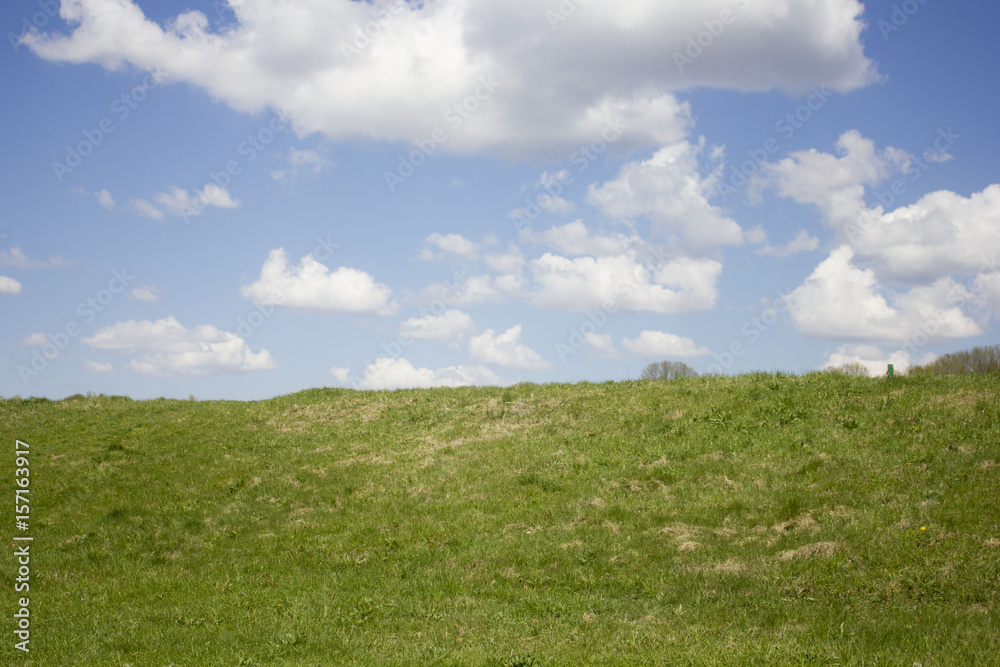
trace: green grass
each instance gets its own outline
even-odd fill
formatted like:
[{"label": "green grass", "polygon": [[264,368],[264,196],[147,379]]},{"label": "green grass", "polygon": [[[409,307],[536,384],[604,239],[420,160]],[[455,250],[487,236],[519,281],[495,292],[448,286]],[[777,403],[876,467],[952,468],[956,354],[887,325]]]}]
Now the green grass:
[{"label": "green grass", "polygon": [[7,451],[2,470],[12,497],[15,437],[31,442],[32,515],[31,654],[13,650],[14,547],[0,553],[5,627],[0,663],[46,665],[482,665],[996,665],[1000,647],[1000,375],[871,379],[822,374],[802,376],[755,375],[670,381],[373,392],[315,389],[263,402],[141,401],[118,397],[0,400],[0,432]]}]

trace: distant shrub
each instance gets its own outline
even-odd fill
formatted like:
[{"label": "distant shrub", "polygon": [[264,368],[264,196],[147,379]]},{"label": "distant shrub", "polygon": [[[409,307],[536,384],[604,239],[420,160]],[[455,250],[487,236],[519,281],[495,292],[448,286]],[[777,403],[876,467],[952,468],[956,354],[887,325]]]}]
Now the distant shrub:
[{"label": "distant shrub", "polygon": [[649,380],[668,380],[680,378],[689,378],[698,377],[698,372],[683,362],[669,361],[663,361],[649,364],[642,372],[642,379]]},{"label": "distant shrub", "polygon": [[834,368],[833,366],[823,369],[823,372],[828,373],[842,374],[844,375],[862,377],[870,377],[870,374],[866,366],[865,366],[859,362],[850,362]]},{"label": "distant shrub", "polygon": [[946,354],[930,364],[913,368],[910,373],[917,374],[937,374],[941,375],[982,374],[1000,372],[1000,345],[977,347],[967,350]]}]

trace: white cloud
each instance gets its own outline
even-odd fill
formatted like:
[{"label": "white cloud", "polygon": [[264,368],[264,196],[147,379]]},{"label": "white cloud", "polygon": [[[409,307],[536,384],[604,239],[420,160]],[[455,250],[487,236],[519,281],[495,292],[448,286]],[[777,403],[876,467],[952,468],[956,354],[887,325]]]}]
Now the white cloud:
[{"label": "white cloud", "polygon": [[618,358],[620,354],[614,345],[612,337],[608,334],[600,335],[593,332],[588,332],[584,334],[584,340],[586,347],[592,351],[596,356],[613,359]]},{"label": "white cloud", "polygon": [[690,338],[685,338],[666,332],[645,330],[635,339],[623,338],[621,342],[623,347],[637,356],[646,357],[689,357],[704,356],[710,354],[710,350],[699,346]]},{"label": "white cloud", "polygon": [[458,310],[450,309],[439,315],[430,315],[408,319],[401,324],[399,330],[400,335],[408,336],[413,339],[442,341],[448,343],[454,347],[460,347],[467,338],[475,334],[476,329],[471,317],[467,314]]},{"label": "white cloud", "polygon": [[852,264],[853,252],[848,246],[841,246],[834,250],[788,298],[789,311],[798,331],[812,336],[856,340],[904,342],[922,332],[934,340],[980,335],[981,327],[954,305],[958,298],[971,299],[973,295],[949,278],[942,278],[930,286],[914,288],[907,293],[884,295],[872,270],[858,268]]},{"label": "white cloud", "polygon": [[416,368],[407,360],[402,358],[394,359],[382,356],[373,364],[368,365],[364,372],[364,378],[359,385],[359,389],[386,389],[452,387],[479,385],[499,385],[501,379],[488,369],[480,366],[453,366],[434,370],[426,368]]},{"label": "white cloud", "polygon": [[275,369],[276,365],[267,350],[251,351],[245,340],[233,333],[222,331],[211,325],[201,325],[191,329],[184,328],[173,316],[153,322],[148,320],[121,322],[98,329],[93,336],[82,339],[82,343],[96,349],[113,350],[134,357],[125,366],[144,375],[163,377],[168,376],[207,376],[221,373]]},{"label": "white cloud", "polygon": [[755,251],[759,255],[785,258],[796,253],[816,250],[819,246],[819,240],[811,235],[804,229],[800,229],[795,238],[783,245],[776,247],[768,245]]},{"label": "white cloud", "polygon": [[0,293],[15,294],[20,294],[23,287],[20,282],[12,278],[5,276],[0,276]]},{"label": "white cloud", "polygon": [[438,248],[442,253],[436,253],[425,247],[418,258],[428,260],[440,260],[448,254],[466,260],[477,260],[479,250],[482,246],[473,242],[459,234],[446,234],[434,233],[426,238],[425,242]]},{"label": "white cloud", "polygon": [[[639,0],[588,0],[554,30],[543,7],[533,0],[440,0],[422,3],[303,0],[276,5],[262,0],[231,2],[235,23],[215,26],[201,11],[188,11],[160,24],[146,18],[140,8],[128,0],[77,0],[63,4],[60,14],[73,28],[69,35],[32,31],[22,40],[40,57],[59,62],[96,63],[114,71],[130,66],[160,73],[165,81],[190,83],[244,113],[269,108],[288,110],[301,137],[317,131],[339,141],[363,136],[378,140],[410,142],[428,137],[436,127],[448,127],[441,111],[469,99],[479,106],[473,117],[452,132],[446,150],[468,152],[491,148],[519,155],[544,153],[558,155],[600,136],[607,120],[620,117],[627,128],[623,143],[629,148],[666,144],[681,138],[688,112],[669,92],[705,86],[759,91],[775,89],[805,91],[811,84],[823,84],[839,91],[853,90],[876,79],[873,65],[864,55],[861,39],[864,6],[857,0],[770,0],[743,4],[720,0],[692,3]],[[725,8],[738,17],[697,61],[683,65],[674,59],[705,27],[706,18],[717,17]],[[356,44],[357,27],[373,23],[373,15],[383,15],[379,30],[364,44]]]},{"label": "white cloud", "polygon": [[84,370],[100,374],[105,374],[112,373],[114,369],[112,365],[108,363],[102,363],[89,360],[83,362],[82,366]]},{"label": "white cloud", "polygon": [[283,305],[333,313],[387,315],[395,313],[398,307],[388,286],[376,282],[369,274],[353,268],[341,267],[332,272],[309,254],[305,255],[296,266],[290,266],[283,247],[271,251],[261,270],[258,280],[240,288],[241,294],[255,303],[275,303],[275,295],[280,295],[279,302]]},{"label": "white cloud", "polygon": [[972,275],[979,273],[1000,248],[1000,185],[995,184],[967,198],[949,191],[940,191],[927,194],[911,205],[885,213],[879,208],[868,210],[844,230],[844,236],[857,251],[858,255],[868,260],[881,276],[890,280],[926,283],[953,273]]},{"label": "white cloud", "polygon": [[775,188],[780,196],[802,203],[815,205],[824,215],[827,222],[837,228],[855,221],[865,206],[865,187],[881,183],[892,174],[909,169],[912,159],[908,153],[891,147],[880,151],[876,150],[873,140],[864,138],[856,129],[841,134],[836,143],[839,157],[813,149],[795,152],[777,163],[763,165],[759,175],[754,178],[751,193],[758,193],[765,187]]},{"label": "white cloud", "polygon": [[633,312],[644,311],[667,313],[710,310],[716,304],[718,297],[717,282],[723,266],[717,260],[678,258],[667,261],[650,270],[629,256],[581,257],[570,259],[546,252],[541,258],[530,262],[533,279],[533,290],[528,296],[529,302],[537,306],[578,312],[615,305],[620,310]]},{"label": "white cloud", "polygon": [[145,217],[158,220],[164,218],[164,213],[150,202],[144,199],[138,198],[134,198],[129,201],[129,206],[139,214]]},{"label": "white cloud", "polygon": [[[781,196],[816,206],[841,245],[800,288],[796,321],[799,330],[817,335],[878,340],[902,340],[925,328],[935,329],[934,338],[971,336],[982,330],[983,322],[974,322],[954,304],[984,307],[995,316],[998,308],[986,293],[966,297],[954,278],[987,274],[999,245],[997,231],[1000,224],[1000,185],[991,185],[967,198],[950,191],[930,192],[909,206],[888,210],[933,163],[948,160],[946,151],[926,151],[918,158],[896,148],[877,150],[873,142],[853,130],[842,135],[837,143],[839,156],[804,150],[774,165],[765,165],[757,185],[774,187]],[[940,131],[935,145],[952,142],[958,137],[949,129]],[[831,311],[825,314],[815,299],[830,299]],[[890,284],[913,288],[908,292],[895,294],[889,291]],[[870,208],[866,205],[866,195],[882,203]],[[895,174],[901,174],[890,184],[882,183]]]},{"label": "white cloud", "polygon": [[14,246],[8,250],[0,250],[0,267],[8,267],[20,269],[34,269],[55,268],[68,267],[71,263],[59,256],[51,258],[48,260],[40,260],[30,259],[19,246]]},{"label": "white cloud", "polygon": [[111,193],[106,188],[98,191],[94,192],[95,197],[100,205],[109,211],[114,209],[116,205]]},{"label": "white cloud", "polygon": [[580,219],[560,226],[554,226],[540,234],[529,234],[528,238],[545,244],[567,255],[591,255],[596,256],[619,255],[625,253],[632,244],[638,241],[638,237],[626,237],[622,234],[608,235],[591,235],[585,224]]},{"label": "white cloud", "polygon": [[235,208],[241,205],[241,201],[232,199],[227,190],[214,184],[207,184],[201,191],[191,195],[187,190],[172,186],[167,191],[156,194],[153,198],[155,202],[172,215],[186,218],[200,215],[209,206],[224,208]]},{"label": "white cloud", "polygon": [[536,352],[525,345],[518,342],[521,336],[522,328],[519,324],[496,336],[493,329],[486,330],[483,334],[473,337],[469,343],[469,353],[473,361],[509,368],[528,370],[541,370],[551,368],[551,364],[547,362]]},{"label": "white cloud", "polygon": [[743,231],[738,223],[724,215],[720,209],[709,203],[722,172],[722,164],[717,164],[710,176],[702,177],[699,172],[699,157],[704,151],[704,144],[693,145],[686,140],[662,148],[646,161],[630,162],[622,166],[616,178],[599,186],[593,184],[588,188],[587,202],[602,209],[607,216],[623,220],[631,220],[641,216],[650,219],[654,235],[677,238],[694,249],[722,245],[740,245],[743,241]]},{"label": "white cloud", "polygon": [[129,296],[134,299],[147,302],[154,302],[159,300],[159,290],[156,286],[150,285],[142,285],[130,291]]}]

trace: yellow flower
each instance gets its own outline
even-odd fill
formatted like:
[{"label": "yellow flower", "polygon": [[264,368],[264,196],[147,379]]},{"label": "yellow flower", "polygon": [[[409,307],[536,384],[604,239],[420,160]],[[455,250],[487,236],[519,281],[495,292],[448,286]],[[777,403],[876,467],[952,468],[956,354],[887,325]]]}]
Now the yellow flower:
[{"label": "yellow flower", "polygon": [[922,530],[926,530],[926,526],[922,526],[921,529]]}]

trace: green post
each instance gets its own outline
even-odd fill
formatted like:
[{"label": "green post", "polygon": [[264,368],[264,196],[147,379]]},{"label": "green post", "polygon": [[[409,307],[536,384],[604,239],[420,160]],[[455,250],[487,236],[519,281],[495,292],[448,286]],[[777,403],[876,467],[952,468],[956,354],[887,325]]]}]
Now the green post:
[{"label": "green post", "polygon": [[894,368],[893,364],[889,364],[888,367],[888,377],[894,377]]}]

